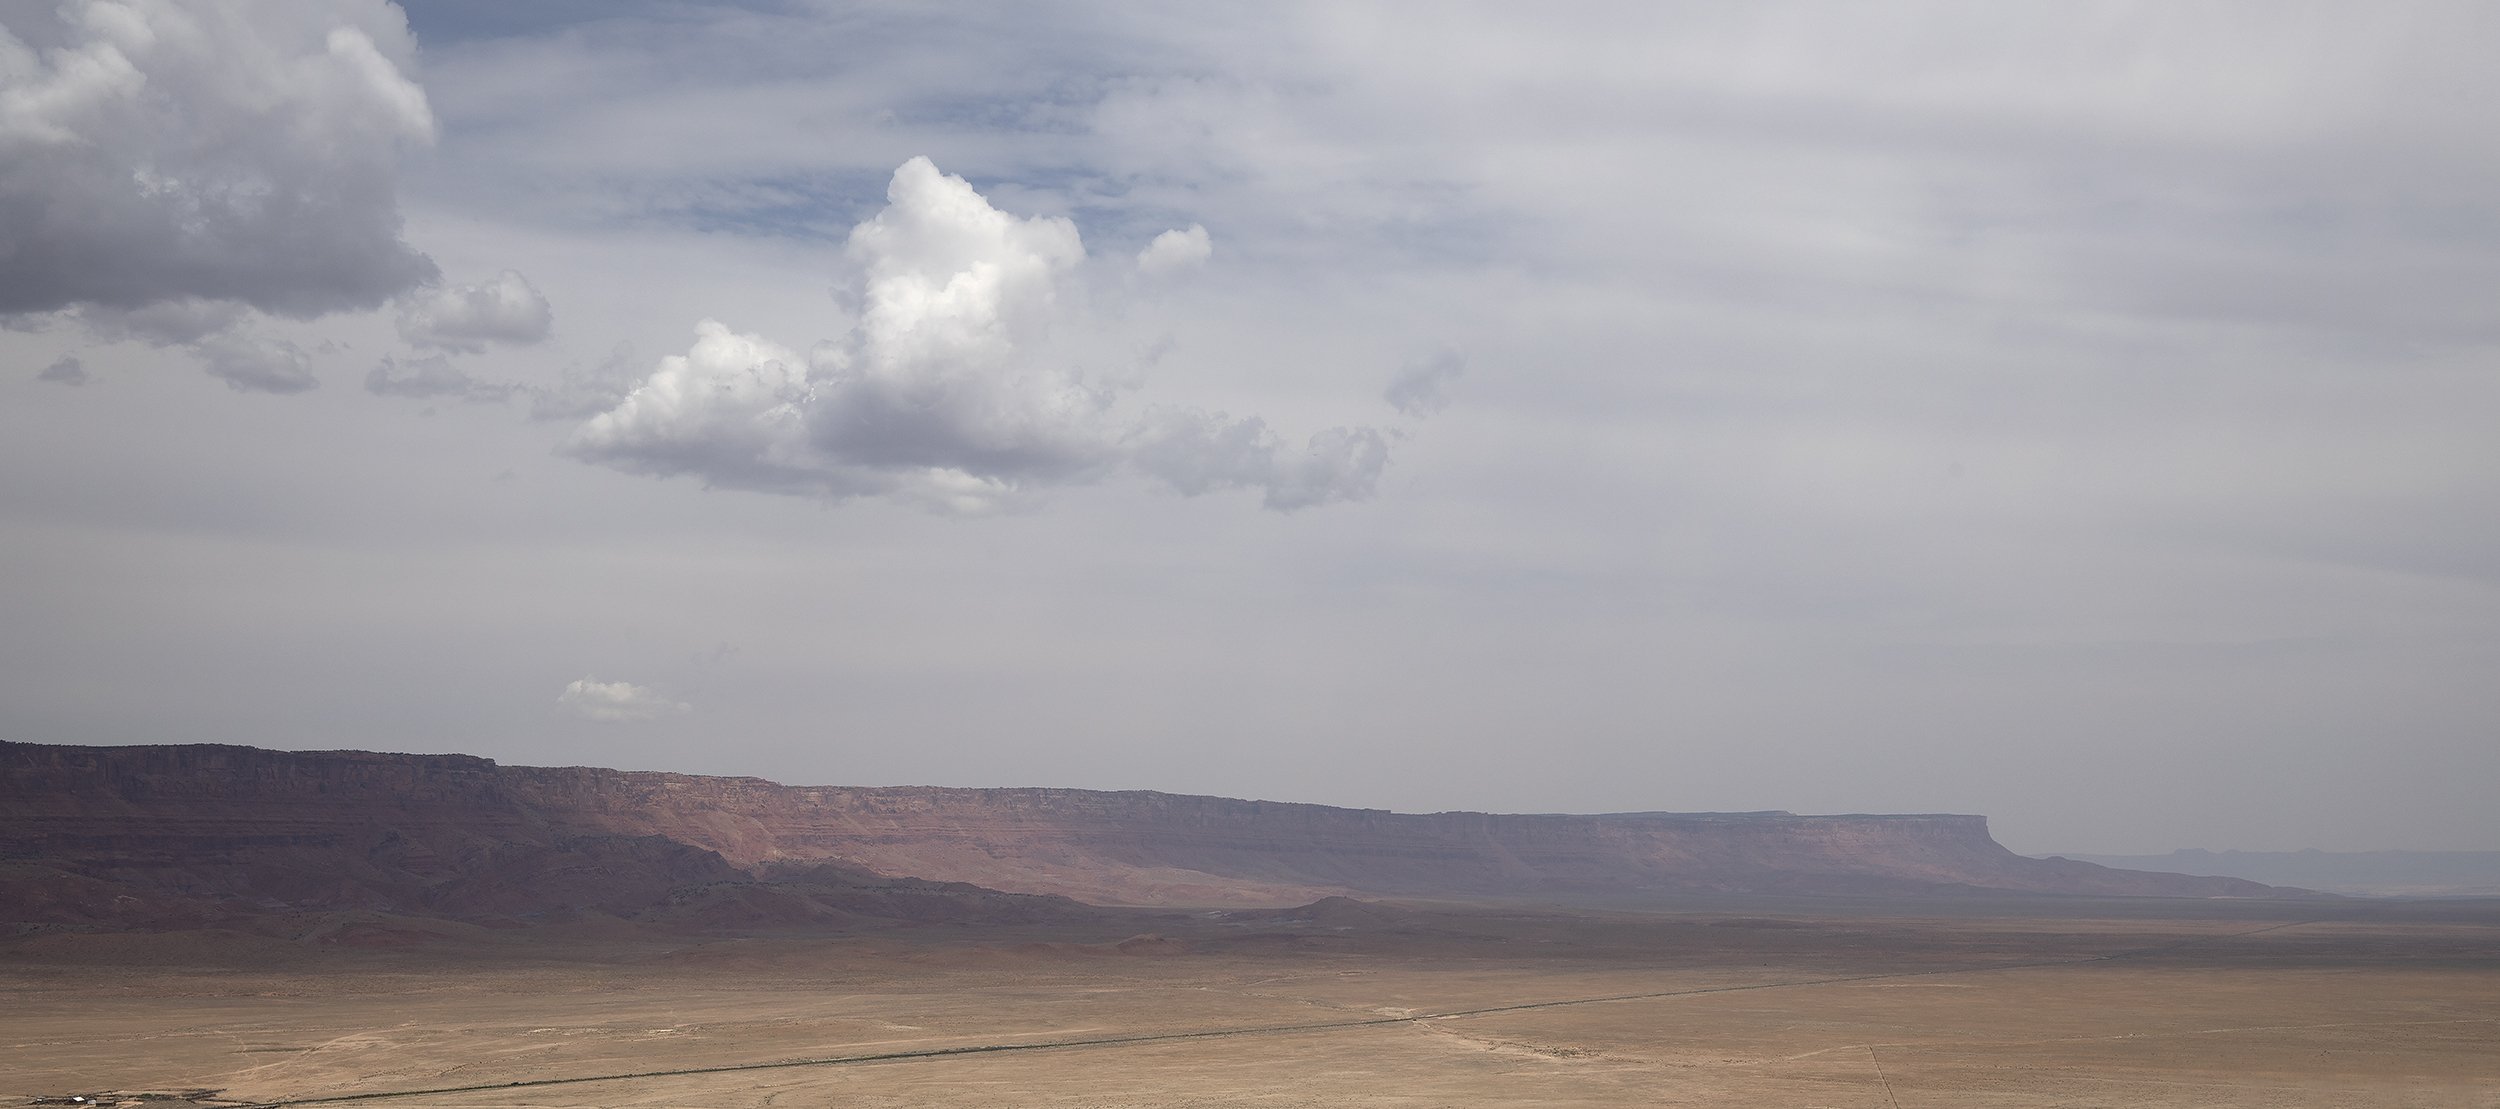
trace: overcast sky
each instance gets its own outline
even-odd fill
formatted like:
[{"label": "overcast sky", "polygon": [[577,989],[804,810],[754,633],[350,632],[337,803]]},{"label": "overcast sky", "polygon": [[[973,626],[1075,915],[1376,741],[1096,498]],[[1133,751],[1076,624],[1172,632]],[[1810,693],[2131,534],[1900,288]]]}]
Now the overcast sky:
[{"label": "overcast sky", "polygon": [[418,751],[836,783],[1141,788],[1426,811],[1791,810],[1983,812],[2015,850],[2500,848],[2500,68],[2500,10],[2483,4],[1201,5],[207,0],[0,0],[0,738],[61,743],[217,742]]}]

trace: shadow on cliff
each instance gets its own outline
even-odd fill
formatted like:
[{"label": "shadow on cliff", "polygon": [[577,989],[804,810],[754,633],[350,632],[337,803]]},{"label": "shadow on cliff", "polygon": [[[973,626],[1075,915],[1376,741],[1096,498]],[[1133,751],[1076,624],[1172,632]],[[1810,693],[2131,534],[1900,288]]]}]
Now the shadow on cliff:
[{"label": "shadow on cliff", "polygon": [[1952,814],[1799,816],[1787,813],[1417,814],[1153,793],[1044,789],[789,787],[761,780],[575,768],[506,767],[471,756],[277,751],[217,745],[98,748],[0,743],[0,925],[25,930],[195,929],[313,914],[362,914],[304,928],[313,943],[430,943],[440,928],[383,928],[386,919],[447,921],[480,928],[627,926],[664,932],[819,931],[1132,919],[1098,904],[1152,908],[1304,905],[1269,934],[1307,938],[1343,928],[1391,928],[1383,910],[1343,896],[1599,906],[1730,895],[1956,898],[2013,894],[2199,898],[2297,895],[2242,880],[2148,873],[2014,855],[1989,837],[1984,818]]}]

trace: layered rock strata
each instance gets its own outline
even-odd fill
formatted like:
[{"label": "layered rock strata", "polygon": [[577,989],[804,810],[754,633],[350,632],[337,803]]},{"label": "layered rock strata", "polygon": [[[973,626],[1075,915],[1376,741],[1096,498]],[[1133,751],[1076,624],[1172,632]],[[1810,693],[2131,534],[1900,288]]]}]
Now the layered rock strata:
[{"label": "layered rock strata", "polygon": [[563,904],[615,911],[677,890],[830,863],[831,873],[914,877],[1114,905],[1289,904],[1329,895],[1618,901],[1692,893],[1913,894],[1977,890],[2174,897],[2263,896],[2282,891],[2240,880],[2139,872],[2019,856],[1995,843],[1982,816],[1922,815],[1408,813],[1145,792],[903,787],[792,787],[754,778],[514,766],[468,756],[276,751],[221,745],[94,747],[0,744],[0,866],[41,865],[66,898],[104,894],[79,883],[144,887],[200,899],[514,913],[564,890]]}]

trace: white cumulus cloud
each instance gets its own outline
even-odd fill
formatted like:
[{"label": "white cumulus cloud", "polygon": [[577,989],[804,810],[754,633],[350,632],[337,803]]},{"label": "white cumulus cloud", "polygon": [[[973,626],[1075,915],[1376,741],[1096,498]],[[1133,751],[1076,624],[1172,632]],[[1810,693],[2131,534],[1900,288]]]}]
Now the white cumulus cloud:
[{"label": "white cumulus cloud", "polygon": [[186,298],[233,301],[296,318],[375,305],[434,276],[434,264],[402,242],[395,178],[403,151],[432,142],[435,124],[423,93],[409,77],[415,50],[399,10],[382,0],[72,0],[56,5],[17,3],[0,8],[0,259],[0,317],[92,306],[128,310]]},{"label": "white cumulus cloud", "polygon": [[582,718],[605,723],[626,723],[647,721],[690,712],[692,705],[671,699],[650,688],[629,682],[602,682],[590,676],[570,682],[557,699],[559,706]]},{"label": "white cumulus cloud", "polygon": [[997,209],[962,179],[941,173],[927,158],[913,158],[891,178],[886,208],[854,229],[844,255],[859,277],[858,325],[803,357],[791,347],[705,319],[687,353],[668,357],[620,403],[582,424],[566,447],[575,456],[637,474],[694,476],[716,486],[830,498],[891,496],[962,514],[996,509],[1034,487],[1090,481],[1126,468],[1192,495],[1232,487],[1262,490],[1268,507],[1289,510],[1369,495],[1387,456],[1386,438],[1370,428],[1329,428],[1297,448],[1260,421],[1165,407],[1128,417],[1115,409],[1121,388],[1086,376],[1053,353],[1053,328],[1078,324],[1072,273],[1086,257],[1076,226],[1067,219],[1013,216]]},{"label": "white cumulus cloud", "polygon": [[401,298],[396,326],[402,339],[414,348],[477,354],[493,344],[525,345],[543,341],[551,334],[553,315],[548,301],[523,274],[507,269],[490,281],[456,286],[428,288]]}]

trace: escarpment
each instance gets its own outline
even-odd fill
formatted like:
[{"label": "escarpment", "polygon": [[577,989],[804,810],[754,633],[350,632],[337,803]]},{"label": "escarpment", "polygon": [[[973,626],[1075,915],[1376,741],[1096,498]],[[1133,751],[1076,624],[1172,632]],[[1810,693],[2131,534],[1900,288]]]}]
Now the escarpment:
[{"label": "escarpment", "polygon": [[1406,813],[1148,792],[778,785],[765,779],[504,765],[471,756],[277,751],[222,745],[79,747],[0,743],[0,866],[18,901],[61,916],[109,916],[115,897],[133,897],[204,914],[216,906],[358,908],[520,918],[547,911],[630,913],[686,903],[685,892],[807,870],[821,908],[826,874],[851,882],[970,883],[995,911],[1040,911],[1008,895],[1056,895],[1099,904],[1176,905],[1291,904],[1331,895],[1608,902],[1704,893],[1917,895],[1975,890],[2127,896],[2262,896],[2285,892],[2235,879],[2147,873],[2015,855],[1992,840],[1982,816],[1924,815]]}]

